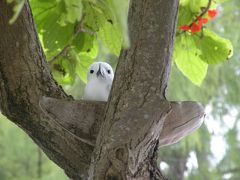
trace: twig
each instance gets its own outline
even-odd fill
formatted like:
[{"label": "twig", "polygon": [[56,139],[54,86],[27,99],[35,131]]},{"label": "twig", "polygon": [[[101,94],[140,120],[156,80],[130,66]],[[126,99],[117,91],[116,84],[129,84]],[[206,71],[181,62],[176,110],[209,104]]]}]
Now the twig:
[{"label": "twig", "polygon": [[84,22],[85,14],[83,14],[82,19],[79,23],[75,28],[74,33],[74,39],[79,33],[83,32],[91,35],[95,35],[96,33],[95,32],[88,29],[85,29],[84,26]]},{"label": "twig", "polygon": [[[207,5],[208,6],[204,8],[204,9],[199,16],[196,17],[196,20],[195,18],[189,26],[190,27],[192,27],[193,24],[198,21],[200,17],[202,17],[207,13],[210,8],[212,1],[213,0],[209,0]],[[186,30],[185,30],[181,31],[181,32],[176,34],[176,36],[178,36],[188,31]]]},{"label": "twig", "polygon": [[49,65],[52,65],[53,63],[54,62],[60,57],[62,56],[63,57],[67,55],[67,52],[70,47],[70,44],[67,45],[56,55],[49,61],[48,62]]},{"label": "twig", "polygon": [[84,24],[84,20],[86,15],[84,14],[83,13],[81,20],[80,21],[74,29],[74,35],[75,35],[81,32],[82,29]]},{"label": "twig", "polygon": [[207,6],[208,7],[205,7],[201,14],[198,16],[196,18],[190,25],[189,27],[192,27],[193,24],[199,20],[199,18],[203,17],[208,11],[210,8],[212,1],[213,0],[209,0]]},{"label": "twig", "polygon": [[82,32],[87,33],[91,35],[95,35],[96,33],[90,30],[86,29],[83,27],[84,25],[85,14],[83,14],[82,18],[75,28],[74,31],[74,33],[72,37],[64,48],[56,55],[50,60],[48,62],[49,65],[52,65],[59,57],[63,57],[66,56],[69,49],[70,48],[73,41],[79,34],[80,33]]}]

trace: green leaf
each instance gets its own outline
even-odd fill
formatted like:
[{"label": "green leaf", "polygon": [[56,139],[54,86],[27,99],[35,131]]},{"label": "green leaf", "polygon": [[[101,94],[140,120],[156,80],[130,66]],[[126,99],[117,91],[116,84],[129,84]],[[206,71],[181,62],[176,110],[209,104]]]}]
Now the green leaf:
[{"label": "green leaf", "polygon": [[75,39],[74,39],[72,44],[80,53],[80,51],[84,51],[86,52],[90,51],[93,46],[93,41],[94,41],[96,37],[94,35],[90,35],[86,33],[79,33]]},{"label": "green leaf", "polygon": [[111,22],[106,22],[102,28],[100,29],[98,33],[99,37],[102,41],[104,46],[109,49],[109,51],[113,54],[117,56],[119,56],[122,45],[122,37],[121,33],[117,27],[113,24],[109,23]]},{"label": "green leaf", "polygon": [[74,24],[76,22],[80,21],[81,17],[82,19],[82,14],[83,8],[82,1],[80,0],[61,0],[60,3],[62,8],[62,12],[61,17],[59,21],[60,24],[64,26],[68,23],[70,23]]},{"label": "green leaf", "polygon": [[182,2],[179,6],[178,17],[178,22],[177,27],[184,25],[187,25],[191,23],[194,17],[194,12],[193,14],[189,5],[189,0],[184,0],[186,1],[179,1]]},{"label": "green leaf", "polygon": [[205,62],[202,61],[200,57],[201,51],[196,47],[195,42],[192,36],[188,34],[184,34],[183,36],[178,36],[175,41],[175,45],[174,54],[173,58],[177,66],[184,75],[189,79],[196,85],[200,86],[203,80],[206,75],[208,66]]},{"label": "green leaf", "polygon": [[102,12],[104,11],[100,8],[98,6],[87,3],[84,3],[84,10],[87,12],[85,18],[85,23],[86,27],[88,27],[93,31],[95,32],[99,30],[100,27],[102,27],[109,17],[106,17],[107,12]]},{"label": "green leaf", "polygon": [[69,58],[70,57],[66,58],[62,58],[58,61],[59,63],[54,64],[52,70],[53,75],[54,77],[60,85],[67,85],[71,84],[72,85],[74,83],[75,77],[74,65],[75,63],[73,58]]},{"label": "green leaf", "polygon": [[77,72],[76,72],[77,74],[84,83],[88,82],[87,81],[87,77],[88,71],[89,66],[93,63],[93,58],[92,58],[85,53],[81,54],[80,54],[79,58],[79,62],[77,64]]},{"label": "green leaf", "polygon": [[63,60],[62,64],[65,68],[67,73],[68,71],[69,75],[70,76],[72,81],[71,82],[73,83],[75,79],[76,66],[77,62],[78,56],[77,52],[73,49],[72,49],[70,50],[69,50],[67,58],[64,60]]},{"label": "green leaf", "polygon": [[202,38],[197,38],[199,37],[195,36],[195,42],[197,46],[202,52],[200,56],[201,59],[208,64],[216,64],[224,61],[230,58],[233,54],[233,47],[230,41],[219,36],[212,32],[208,30],[204,30]]},{"label": "green leaf", "polygon": [[95,41],[93,48],[92,47],[91,51],[87,52],[81,52],[79,55],[77,59],[77,63],[76,67],[77,71],[76,72],[77,74],[84,83],[88,82],[87,81],[87,77],[88,71],[89,66],[92,64],[98,53],[98,46],[96,42]]},{"label": "green leaf", "polygon": [[180,6],[184,6],[188,5],[189,1],[190,0],[180,0]]},{"label": "green leaf", "polygon": [[63,74],[63,73],[56,70],[53,70],[52,73],[54,77],[60,85],[68,85],[73,83],[73,81],[70,75],[68,74]]},{"label": "green leaf", "polygon": [[208,1],[209,0],[192,0],[190,1],[189,2],[190,8],[193,13],[200,13],[201,12],[201,8],[203,7],[207,7]]},{"label": "green leaf", "polygon": [[128,12],[129,0],[117,0],[111,1],[113,0],[108,0],[109,8],[111,9],[112,15],[114,18],[114,22],[117,23],[118,28],[120,31],[123,37],[123,47],[128,48],[130,43],[129,44],[128,27]]},{"label": "green leaf", "polygon": [[74,24],[68,23],[68,24],[64,26],[60,25],[59,21],[61,17],[62,10],[61,3],[56,2],[55,0],[49,1],[40,0],[40,1],[36,0],[32,0],[31,5],[33,12],[34,17],[39,35],[41,38],[48,61],[50,59],[60,52],[70,41],[71,40],[74,33]]},{"label": "green leaf", "polygon": [[69,24],[65,26],[62,26],[58,23],[57,22],[59,18],[59,15],[54,12],[52,12],[48,20],[45,20],[45,22],[42,28],[43,37],[43,41],[44,47],[48,50],[46,51],[47,55],[48,60],[49,59],[56,55],[58,53],[68,44],[71,39],[74,32],[74,25]]}]

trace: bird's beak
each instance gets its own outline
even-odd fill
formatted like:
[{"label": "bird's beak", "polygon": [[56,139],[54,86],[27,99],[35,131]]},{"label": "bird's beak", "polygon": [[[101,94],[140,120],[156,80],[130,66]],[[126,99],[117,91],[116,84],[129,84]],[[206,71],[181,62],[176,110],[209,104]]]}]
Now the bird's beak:
[{"label": "bird's beak", "polygon": [[98,78],[99,74],[100,75],[103,77],[105,77],[104,74],[104,73],[101,68],[101,64],[99,64],[99,68],[96,74]]}]

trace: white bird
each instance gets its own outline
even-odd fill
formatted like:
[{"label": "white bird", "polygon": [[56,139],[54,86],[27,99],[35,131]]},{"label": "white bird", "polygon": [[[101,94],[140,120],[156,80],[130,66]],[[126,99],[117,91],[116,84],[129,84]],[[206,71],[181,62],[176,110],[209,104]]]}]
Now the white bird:
[{"label": "white bird", "polygon": [[102,62],[94,62],[94,63],[90,65],[88,72],[87,79],[87,83],[84,92],[83,98],[84,100],[97,101],[107,101],[111,89],[112,83],[114,77],[114,73],[112,68],[108,63]]}]

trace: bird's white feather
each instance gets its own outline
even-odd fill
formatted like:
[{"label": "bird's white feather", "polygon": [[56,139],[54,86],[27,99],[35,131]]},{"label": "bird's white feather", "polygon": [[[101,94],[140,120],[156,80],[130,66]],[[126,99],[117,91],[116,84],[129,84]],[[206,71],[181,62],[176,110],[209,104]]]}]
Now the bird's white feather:
[{"label": "bird's white feather", "polygon": [[111,88],[114,75],[114,73],[111,66],[108,64],[104,62],[95,62],[89,67],[88,74],[88,81],[85,88],[84,92],[83,99],[87,100],[96,101],[107,101]]}]

